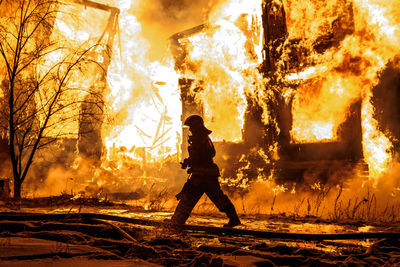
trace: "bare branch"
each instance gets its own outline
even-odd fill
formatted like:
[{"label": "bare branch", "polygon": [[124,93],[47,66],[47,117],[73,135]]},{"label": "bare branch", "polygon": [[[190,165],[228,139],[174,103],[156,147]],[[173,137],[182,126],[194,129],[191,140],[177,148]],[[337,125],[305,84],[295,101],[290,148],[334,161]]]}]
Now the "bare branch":
[{"label": "bare branch", "polygon": [[9,76],[9,80],[11,80],[11,75],[12,69],[9,63],[9,61],[6,55],[6,53],[3,46],[1,42],[0,43],[0,52],[3,58],[5,63],[6,63],[8,76]]},{"label": "bare branch", "polygon": [[[49,0],[40,1],[34,0],[19,0],[13,7],[16,11],[7,19],[11,24],[6,26],[0,25],[0,55],[6,68],[8,79],[5,85],[5,98],[1,99],[6,104],[5,111],[0,112],[0,119],[9,125],[0,125],[0,129],[4,129],[8,132],[10,156],[12,163],[15,182],[20,185],[26,177],[29,169],[34,160],[35,153],[39,150],[63,137],[77,136],[76,129],[70,128],[71,122],[75,122],[84,118],[101,126],[105,104],[101,92],[96,92],[97,87],[79,88],[69,86],[86,67],[94,67],[106,73],[107,64],[98,62],[92,58],[92,54],[97,53],[96,48],[101,44],[90,45],[96,39],[91,39],[80,47],[73,47],[59,40],[51,42],[48,34],[52,29],[58,10],[59,1]],[[53,52],[64,55],[55,62],[48,60]],[[111,50],[111,46],[101,45],[104,54]],[[110,16],[107,26],[107,30],[114,23]],[[117,12],[115,8],[110,8],[110,12]],[[79,133],[83,132],[79,127]],[[163,141],[159,139],[157,143]]]},{"label": "bare branch", "polygon": [[[33,35],[42,24],[43,26],[43,24],[48,16],[53,13],[49,11],[52,4],[52,2],[47,2],[48,6],[47,5],[47,9],[44,13],[44,16],[40,18],[40,19],[36,24],[30,34],[29,34],[25,37],[25,41],[21,46],[22,50],[24,48]],[[25,19],[25,23],[27,22],[35,11],[40,5],[36,5],[34,9],[29,15],[24,18]],[[45,4],[47,3],[42,3],[42,5]]]},{"label": "bare branch", "polygon": [[[16,95],[14,103],[14,108],[13,113],[16,114],[24,108],[25,108],[26,104],[30,101],[31,101],[32,98],[37,91],[38,87],[36,86],[34,87],[36,88],[27,94],[24,94],[27,92],[22,92],[17,95]],[[19,107],[17,105],[19,98],[23,96],[25,96],[25,98],[22,103],[21,103]]]},{"label": "bare branch", "polygon": [[55,96],[51,102],[48,108],[48,116],[46,116],[45,120],[42,126],[41,126],[36,140],[31,151],[25,167],[23,172],[21,176],[22,182],[25,178],[29,168],[33,161],[33,157],[40,143],[41,139],[43,136],[43,132],[47,129],[47,125],[51,117],[50,115],[62,91],[64,84],[68,78],[69,74],[73,69],[84,57],[90,50],[91,49],[88,49],[78,56],[77,60],[72,65],[68,66],[64,76],[60,78],[62,78],[59,84],[58,85]]}]

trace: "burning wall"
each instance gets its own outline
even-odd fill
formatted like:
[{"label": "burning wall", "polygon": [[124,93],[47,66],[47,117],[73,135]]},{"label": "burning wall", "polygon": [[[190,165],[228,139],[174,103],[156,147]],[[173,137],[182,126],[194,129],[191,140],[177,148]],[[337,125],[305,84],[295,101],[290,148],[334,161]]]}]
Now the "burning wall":
[{"label": "burning wall", "polygon": [[[390,142],[377,128],[370,102],[371,90],[378,80],[378,73],[385,66],[381,64],[396,55],[391,45],[396,36],[388,36],[388,29],[393,34],[398,32],[393,26],[393,20],[388,20],[391,10],[373,3],[363,3],[356,1],[310,1],[298,3],[291,1],[263,1],[262,17],[260,11],[261,3],[247,4],[245,12],[232,9],[238,2],[233,1],[224,7],[231,12],[227,17],[213,24],[200,26],[173,36],[178,39],[179,53],[175,55],[181,75],[200,81],[203,89],[197,95],[198,102],[203,108],[207,124],[215,131],[215,138],[222,141],[220,151],[223,156],[218,159],[226,175],[240,180],[257,179],[262,172],[265,180],[271,173],[267,170],[279,158],[277,167],[279,176],[286,176],[281,182],[289,180],[301,183],[305,181],[294,177],[311,168],[323,169],[330,165],[336,170],[339,165],[330,163],[322,164],[321,160],[333,160],[342,162],[340,169],[348,169],[349,164],[364,176],[368,166],[362,162],[364,155],[370,167],[370,176],[377,178],[390,158]],[[306,181],[312,183],[322,179],[324,183],[332,175],[332,169],[320,177],[313,171],[314,181]],[[383,47],[378,45],[382,37],[393,38]],[[235,36],[225,24],[234,25],[238,31]],[[222,37],[229,38],[231,43],[219,43]],[[259,45],[259,36],[264,36],[264,47]],[[254,149],[258,150],[255,157],[249,156]],[[224,57],[223,64],[218,61],[220,57]],[[375,18],[369,21],[365,18],[370,16]],[[381,151],[379,157],[373,150]],[[236,135],[232,136],[236,129],[240,129]],[[246,172],[252,173],[252,177],[246,176]],[[236,94],[246,97],[237,99]],[[225,103],[225,96],[230,100]],[[298,170],[290,172],[293,168]]]}]

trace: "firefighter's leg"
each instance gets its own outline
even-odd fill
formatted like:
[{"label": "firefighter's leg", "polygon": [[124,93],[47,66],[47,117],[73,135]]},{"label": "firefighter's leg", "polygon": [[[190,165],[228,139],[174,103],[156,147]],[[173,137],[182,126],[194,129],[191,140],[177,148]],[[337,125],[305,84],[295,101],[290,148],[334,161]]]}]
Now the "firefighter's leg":
[{"label": "firefighter's leg", "polygon": [[183,226],[190,215],[194,207],[201,197],[203,194],[205,192],[200,189],[202,188],[196,187],[191,183],[187,185],[188,187],[184,192],[182,197],[177,206],[173,215],[171,219],[173,224],[180,226]]},{"label": "firefighter's leg", "polygon": [[241,224],[241,222],[239,216],[238,216],[235,208],[233,204],[229,201],[231,203],[227,205],[224,211],[227,215],[229,219],[229,221],[228,223],[223,226],[225,227],[234,227]]},{"label": "firefighter's leg", "polygon": [[226,213],[229,219],[229,220],[228,224],[225,224],[224,227],[233,227],[241,224],[240,220],[237,214],[236,210],[234,206],[227,196],[223,192],[220,187],[219,183],[217,179],[209,181],[209,184],[205,190],[205,192],[210,199],[217,207],[220,211]]}]

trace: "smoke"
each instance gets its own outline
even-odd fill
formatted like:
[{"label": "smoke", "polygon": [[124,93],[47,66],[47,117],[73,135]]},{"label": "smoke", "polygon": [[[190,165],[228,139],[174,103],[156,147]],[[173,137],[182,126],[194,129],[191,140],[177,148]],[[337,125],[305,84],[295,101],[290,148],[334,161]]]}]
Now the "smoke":
[{"label": "smoke", "polygon": [[33,191],[35,197],[44,196],[51,195],[49,196],[55,195],[59,195],[62,193],[67,193],[69,194],[73,192],[73,173],[67,170],[61,166],[57,166],[50,169],[44,182],[37,189]]}]

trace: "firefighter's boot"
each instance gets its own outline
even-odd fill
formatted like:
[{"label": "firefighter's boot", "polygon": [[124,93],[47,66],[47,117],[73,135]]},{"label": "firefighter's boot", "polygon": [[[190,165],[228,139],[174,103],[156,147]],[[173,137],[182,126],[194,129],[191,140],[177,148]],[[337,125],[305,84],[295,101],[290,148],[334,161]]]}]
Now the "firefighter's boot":
[{"label": "firefighter's boot", "polygon": [[170,222],[175,229],[180,231],[183,230],[186,221],[189,217],[192,210],[194,206],[191,200],[188,196],[184,194],[184,195],[178,204]]},{"label": "firefighter's boot", "polygon": [[224,227],[231,228],[237,226],[241,224],[241,222],[238,216],[234,206],[232,205],[234,204],[230,204],[225,210],[225,212],[227,215],[229,219],[229,222],[226,224],[224,224]]}]

